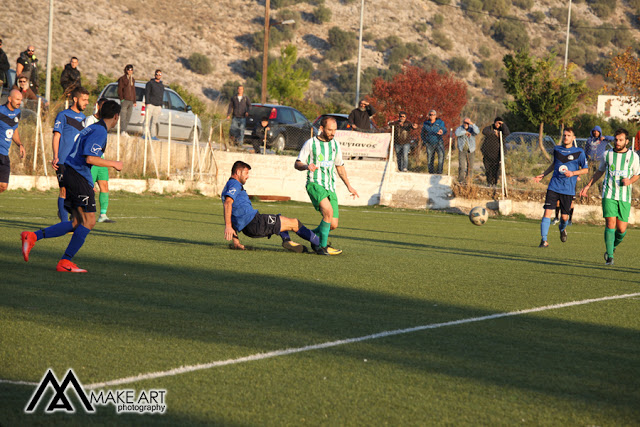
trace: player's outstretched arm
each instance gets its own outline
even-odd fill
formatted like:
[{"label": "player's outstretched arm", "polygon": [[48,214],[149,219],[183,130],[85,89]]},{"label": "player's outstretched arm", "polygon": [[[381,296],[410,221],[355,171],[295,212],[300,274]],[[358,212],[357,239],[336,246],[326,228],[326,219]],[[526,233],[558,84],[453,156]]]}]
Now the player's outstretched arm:
[{"label": "player's outstretched arm", "polygon": [[336,166],[336,170],[339,176],[342,180],[346,186],[348,190],[354,198],[359,197],[358,193],[357,192],[350,184],[347,175],[346,168],[343,166]]},{"label": "player's outstretched arm", "polygon": [[541,174],[534,177],[533,180],[537,183],[538,183],[547,175],[553,171],[554,167],[553,161],[550,166]]},{"label": "player's outstretched arm", "polygon": [[94,166],[107,167],[112,167],[118,171],[122,171],[123,163],[120,161],[116,161],[104,159],[100,157],[94,156],[86,156],[86,160],[87,164]]},{"label": "player's outstretched arm", "polygon": [[303,171],[307,171],[307,170],[312,172],[316,170],[317,166],[313,163],[309,164],[308,165],[297,159],[294,166],[296,170]]},{"label": "player's outstretched arm", "polygon": [[53,133],[52,144],[52,150],[53,154],[52,163],[52,167],[56,170],[58,169],[58,165],[57,165],[59,158],[58,159],[59,146],[61,135],[58,131]]},{"label": "player's outstretched arm", "polygon": [[604,173],[604,171],[597,170],[592,177],[582,190],[580,191],[579,195],[582,197],[586,197],[589,189],[595,182],[597,182]]},{"label": "player's outstretched arm", "polygon": [[21,143],[18,131],[18,129],[15,129],[14,133],[12,138],[14,143],[19,146],[20,157],[25,159],[26,151],[23,144]]}]

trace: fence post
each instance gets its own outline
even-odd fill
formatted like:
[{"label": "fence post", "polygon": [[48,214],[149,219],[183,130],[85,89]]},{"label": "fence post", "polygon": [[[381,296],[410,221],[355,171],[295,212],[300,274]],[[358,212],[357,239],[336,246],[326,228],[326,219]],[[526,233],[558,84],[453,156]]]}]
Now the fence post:
[{"label": "fence post", "polygon": [[167,176],[171,175],[170,174],[171,153],[171,143],[172,123],[172,115],[170,111],[169,116],[168,135],[167,166]]},{"label": "fence post", "polygon": [[451,127],[450,130],[449,146],[448,153],[448,171],[447,176],[451,176],[450,171],[451,167],[451,163],[452,143],[452,136],[453,130]]},{"label": "fence post", "polygon": [[197,115],[195,115],[194,124],[194,133],[194,137],[192,141],[192,159],[191,168],[190,179],[193,180],[194,176],[195,159],[196,151],[196,146],[195,142],[197,138]]},{"label": "fence post", "polygon": [[502,194],[502,198],[505,199],[508,195],[506,177],[505,161],[504,154],[503,136],[502,131],[499,132],[500,140],[500,145],[501,167],[501,172]]},{"label": "fence post", "polygon": [[[33,164],[33,172],[35,175],[37,164],[37,154],[39,138],[39,130],[41,123],[40,115],[41,111],[41,100],[42,99],[38,98],[37,110],[36,127],[36,135],[34,147]],[[46,166],[47,165],[43,164],[43,167],[46,171]]]}]

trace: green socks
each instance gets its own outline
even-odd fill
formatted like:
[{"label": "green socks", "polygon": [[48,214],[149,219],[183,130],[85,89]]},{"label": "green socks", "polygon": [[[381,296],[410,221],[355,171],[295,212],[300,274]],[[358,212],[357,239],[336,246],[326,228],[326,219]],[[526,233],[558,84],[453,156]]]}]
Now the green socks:
[{"label": "green socks", "polygon": [[605,241],[606,251],[609,257],[609,258],[613,258],[613,254],[615,246],[614,247],[614,242],[616,239],[616,229],[605,228],[605,232],[604,237]]},{"label": "green socks", "polygon": [[614,249],[621,243],[623,239],[626,234],[626,230],[624,233],[620,233],[620,232],[616,230],[615,233]]},{"label": "green socks", "polygon": [[326,223],[323,219],[320,224],[317,228],[315,232],[319,237],[320,239],[320,246],[325,247],[327,246],[329,234],[330,232],[330,223]]},{"label": "green socks", "polygon": [[109,201],[109,193],[107,192],[100,192],[99,194],[100,214],[102,215],[106,215]]}]

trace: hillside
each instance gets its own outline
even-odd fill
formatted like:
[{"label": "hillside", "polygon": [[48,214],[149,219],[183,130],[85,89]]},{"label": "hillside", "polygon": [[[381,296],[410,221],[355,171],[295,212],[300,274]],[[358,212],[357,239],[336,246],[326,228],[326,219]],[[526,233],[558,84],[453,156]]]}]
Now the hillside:
[{"label": "hillside", "polygon": [[[198,0],[161,0],[151,1],[97,0],[79,3],[68,0],[56,0],[53,54],[54,65],[64,66],[72,55],[79,57],[82,74],[94,82],[97,73],[120,75],[125,64],[132,63],[136,66],[135,76],[143,81],[151,77],[155,68],[163,69],[165,83],[179,83],[204,99],[215,100],[226,81],[247,81],[246,61],[262,53],[252,46],[253,34],[263,29],[264,2],[252,0],[220,0],[209,2]],[[564,53],[566,18],[566,1],[501,0],[425,1],[417,0],[395,1],[367,0],[365,11],[365,40],[363,54],[363,70],[370,66],[369,77],[387,72],[390,60],[399,63],[404,59],[428,67],[443,67],[454,71],[468,83],[471,95],[478,103],[499,101],[503,95],[497,77],[501,67],[501,59],[511,46],[524,43],[540,55],[555,49],[562,57]],[[272,11],[272,17],[277,18],[286,9],[300,18],[291,34],[291,42],[297,46],[299,57],[308,59],[314,70],[308,96],[316,100],[334,93],[353,92],[353,67],[339,67],[356,62],[356,55],[345,61],[327,60],[329,29],[334,26],[358,34],[360,1],[317,0],[314,4],[292,0],[279,0],[273,4],[296,3]],[[602,67],[611,53],[627,45],[638,43],[638,0],[610,0],[593,3],[583,0],[573,2],[571,58],[580,68],[579,75],[588,78],[591,88],[602,86]],[[0,24],[0,36],[13,67],[18,54],[32,43],[43,66],[46,59],[48,3],[41,0],[4,3]],[[185,59],[195,52],[208,56],[214,65],[214,72],[205,76],[197,74],[187,68]],[[323,24],[317,24],[313,13],[319,4],[331,10],[331,20]],[[601,9],[604,3],[614,7],[613,12]],[[278,54],[280,48],[271,44],[271,54]],[[502,13],[510,18],[497,18],[490,13]],[[488,9],[478,13],[468,13],[476,8]],[[502,35],[513,40],[497,41]],[[32,23],[26,24],[25,16],[29,16]],[[353,93],[342,98],[353,99]],[[623,27],[630,30],[611,30]]]}]

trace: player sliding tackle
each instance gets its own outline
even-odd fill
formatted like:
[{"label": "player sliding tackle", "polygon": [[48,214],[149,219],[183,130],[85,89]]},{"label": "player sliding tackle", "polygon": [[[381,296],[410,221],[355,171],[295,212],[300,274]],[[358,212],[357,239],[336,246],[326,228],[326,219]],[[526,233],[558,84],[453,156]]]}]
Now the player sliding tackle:
[{"label": "player sliding tackle", "polygon": [[533,178],[535,182],[540,182],[545,176],[554,171],[548,187],[543,208],[545,209],[541,224],[541,241],[539,247],[544,248],[548,247],[547,237],[554,210],[559,201],[561,212],[561,220],[559,226],[560,238],[563,243],[568,239],[566,230],[568,218],[571,211],[572,200],[575,195],[577,176],[588,173],[586,157],[582,149],[574,146],[575,135],[573,128],[568,127],[564,129],[562,145],[554,147],[552,164],[541,174]]},{"label": "player sliding tackle", "polygon": [[606,265],[613,265],[615,248],[621,243],[625,236],[631,207],[632,184],[640,178],[640,158],[634,151],[627,148],[628,141],[628,131],[624,129],[618,129],[615,133],[614,148],[607,151],[601,161],[598,169],[580,193],[580,197],[585,197],[590,187],[606,173],[602,193],[602,208],[605,221],[605,230],[604,237],[606,250],[604,257]]},{"label": "player sliding tackle", "polygon": [[299,253],[308,251],[306,247],[291,240],[288,231],[293,231],[302,238],[317,246],[320,241],[317,235],[303,225],[296,219],[287,218],[280,215],[261,214],[253,208],[250,200],[243,186],[248,180],[251,167],[242,161],[236,161],[232,167],[232,174],[221,193],[224,209],[225,231],[225,239],[233,241],[232,248],[244,250],[246,248],[239,242],[238,233],[242,232],[252,238],[269,237],[274,234],[279,234],[283,241],[282,246],[288,250]]}]

